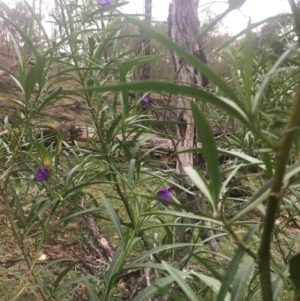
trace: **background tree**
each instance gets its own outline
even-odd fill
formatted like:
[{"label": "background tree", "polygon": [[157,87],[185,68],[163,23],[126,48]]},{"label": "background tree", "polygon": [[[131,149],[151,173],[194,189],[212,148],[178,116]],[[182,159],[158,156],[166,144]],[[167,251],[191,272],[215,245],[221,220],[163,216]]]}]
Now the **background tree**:
[{"label": "background tree", "polygon": [[[181,0],[173,0],[169,8],[169,15],[168,19],[169,25],[169,35],[178,44],[197,56],[206,63],[206,59],[202,49],[203,45],[201,39],[194,39],[199,35],[200,29],[200,23],[198,17],[198,10],[199,0],[192,0],[188,2]],[[180,140],[177,146],[177,151],[180,151],[193,148],[194,142],[194,127],[190,110],[186,110],[189,106],[190,99],[188,99],[182,96],[178,96],[176,101],[178,110],[177,113],[177,119],[181,123],[177,128],[177,134]],[[173,53],[173,59],[176,76],[175,81],[189,85],[198,85],[203,86],[203,80],[202,76],[194,71],[194,68],[182,60],[177,54]],[[179,175],[184,175],[184,167],[193,164],[193,153],[182,153],[178,155],[176,171]]]},{"label": "background tree", "polygon": [[[207,60],[203,49],[204,47],[202,39],[199,38],[200,30],[200,22],[198,16],[198,12],[199,0],[192,0],[188,2],[181,0],[173,0],[169,8],[169,15],[168,19],[169,25],[169,34],[172,39],[206,64]],[[193,153],[184,151],[188,149],[193,149],[195,140],[195,133],[193,119],[190,109],[190,99],[181,95],[176,96],[177,118],[177,134],[179,142],[176,147],[177,152],[181,152],[177,155],[176,172],[180,177],[182,182],[186,184],[191,184],[191,180],[186,177],[184,168],[193,165]],[[190,65],[184,61],[175,53],[173,53],[173,59],[176,76],[174,81],[187,85],[208,86],[208,80],[200,74]],[[213,251],[217,251],[217,242],[213,239],[209,241],[210,247]],[[193,208],[197,210],[203,210],[201,202],[193,202]],[[188,194],[180,200],[184,203],[191,201]],[[213,236],[213,232],[210,230],[205,233],[209,236]],[[210,223],[204,223],[209,227]],[[189,240],[188,235],[185,240]]]},{"label": "background tree", "polygon": [[[29,27],[30,23],[30,13],[23,1],[18,1],[14,2],[12,6],[8,6],[4,1],[0,1],[0,5],[1,11],[8,19],[14,21],[17,26],[24,32],[28,32]],[[17,43],[22,44],[23,42],[21,37],[17,30],[10,24],[6,20],[2,19],[0,21],[0,27],[1,45],[2,51],[9,53],[14,49],[13,44],[11,39],[10,34],[16,39]],[[35,32],[33,36],[36,34]]]},{"label": "background tree", "polygon": [[[146,0],[144,1],[145,9],[145,20],[144,18],[145,23],[149,26],[151,26],[152,12],[152,0]],[[147,38],[141,40],[141,44],[140,48],[143,55],[146,56],[151,54],[151,43],[149,38]],[[139,75],[140,79],[150,79],[150,72],[151,68],[150,66],[150,62],[147,63],[143,65],[142,65],[139,71]],[[143,34],[142,30],[140,33]]]}]

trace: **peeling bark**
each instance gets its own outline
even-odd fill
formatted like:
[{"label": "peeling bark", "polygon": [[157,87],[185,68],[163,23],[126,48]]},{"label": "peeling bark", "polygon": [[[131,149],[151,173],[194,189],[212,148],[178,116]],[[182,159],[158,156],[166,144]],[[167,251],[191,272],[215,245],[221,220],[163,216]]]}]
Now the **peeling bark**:
[{"label": "peeling bark", "polygon": [[[170,37],[178,44],[194,55],[200,60],[206,63],[206,59],[202,42],[199,38],[200,28],[200,24],[198,16],[198,10],[199,0],[173,0],[169,7],[169,15],[168,20]],[[177,121],[179,122],[177,126],[177,134],[179,142],[175,151],[180,152],[194,147],[194,125],[191,111],[186,109],[190,108],[190,101],[193,100],[185,97],[180,94],[177,98]],[[182,58],[175,53],[172,53],[176,76],[175,81],[187,84],[203,86],[209,85],[207,79],[197,72],[194,67],[185,62]],[[193,153],[189,152],[178,153],[176,169],[176,173],[181,176],[181,179],[184,184],[192,185],[192,182],[189,177],[185,175],[184,167],[193,165]],[[215,240],[211,238],[209,244],[212,251],[217,252],[217,244]],[[195,211],[204,206],[204,204],[194,202],[192,206]],[[184,203],[191,201],[186,194],[180,201]],[[213,233],[210,229],[207,233],[211,237]],[[188,240],[188,232],[185,239]],[[212,225],[205,224],[208,227]],[[179,250],[178,255],[181,256]]]},{"label": "peeling bark", "polygon": [[[169,15],[168,19],[169,27],[169,34],[172,39],[181,46],[201,59],[206,63],[206,59],[203,50],[203,46],[201,40],[196,40],[195,37],[199,36],[200,24],[198,17],[198,10],[199,0],[192,0],[188,1],[182,0],[173,0],[169,8]],[[178,96],[177,101],[177,107],[179,108],[177,112],[177,119],[179,123],[177,127],[177,135],[181,143],[178,144],[176,150],[180,152],[187,149],[193,148],[194,140],[194,126],[191,111],[185,109],[190,107],[190,99],[183,96]],[[201,75],[195,71],[193,67],[182,60],[176,53],[172,54],[176,76],[175,81],[187,84],[196,84],[202,87],[204,81]],[[178,174],[183,176],[185,182],[191,184],[190,180],[184,175],[184,167],[193,164],[193,153],[182,153],[178,155],[176,171]]]}]

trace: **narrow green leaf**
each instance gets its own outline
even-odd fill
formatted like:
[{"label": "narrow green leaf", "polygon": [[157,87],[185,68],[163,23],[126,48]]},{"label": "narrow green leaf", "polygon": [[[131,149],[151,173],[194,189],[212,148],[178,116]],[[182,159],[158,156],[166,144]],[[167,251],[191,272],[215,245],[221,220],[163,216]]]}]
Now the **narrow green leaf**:
[{"label": "narrow green leaf", "polygon": [[[122,90],[122,94],[120,95],[121,107],[123,119],[124,120],[127,116],[129,109],[129,103],[128,90],[124,89]],[[126,78],[127,72],[129,70],[124,69],[126,68],[121,68],[120,71],[120,82],[126,82]]]},{"label": "narrow green leaf", "polygon": [[81,211],[76,211],[75,213],[67,215],[67,216],[60,219],[58,223],[58,224],[62,223],[66,223],[69,222],[70,219],[83,215],[89,213],[100,211],[104,210],[103,209],[97,208],[88,208],[90,209],[79,210]]},{"label": "narrow green leaf", "polygon": [[46,148],[42,143],[34,142],[31,144],[36,147],[36,148],[39,152],[43,160],[44,167],[46,167],[50,168],[51,166],[51,158],[49,153]]},{"label": "narrow green leaf", "polygon": [[297,288],[298,292],[300,292],[300,272],[299,274],[300,266],[300,253],[299,253],[292,257],[289,263],[289,271],[290,277],[295,287]]},{"label": "narrow green leaf", "polygon": [[[215,268],[215,265],[208,260],[207,261],[207,257],[205,257],[204,258],[203,253],[205,254],[206,252],[197,252],[197,254],[193,254],[193,258],[202,266],[208,270],[213,278],[220,281],[222,280],[222,276],[221,276],[219,271]],[[218,256],[218,254],[212,254],[209,249],[207,252],[207,254],[215,256]],[[232,258],[228,258],[230,262],[231,259]],[[222,258],[222,256],[219,257]]]},{"label": "narrow green leaf", "polygon": [[197,134],[202,144],[202,151],[204,155],[205,159],[207,163],[207,167],[210,178],[210,184],[209,184],[213,202],[217,207],[219,197],[220,177],[219,173],[218,158],[218,153],[213,135],[210,128],[209,124],[206,119],[204,115],[195,103],[193,102],[190,103],[194,122],[197,130]]},{"label": "narrow green leaf", "polygon": [[4,271],[0,273],[1,277],[4,274],[8,275],[12,275],[17,279],[19,280],[20,279],[24,281],[28,280],[27,279],[26,275],[20,274],[19,271],[15,272],[10,268],[5,268],[1,266],[0,267],[0,271]]},{"label": "narrow green leaf", "polygon": [[171,276],[166,276],[168,277],[164,277],[155,282],[154,285],[151,285],[146,287],[133,298],[132,301],[142,301],[147,300],[157,292],[159,291],[159,288],[157,287],[165,287],[165,286],[174,282],[174,278]]},{"label": "narrow green leaf", "polygon": [[54,292],[59,289],[59,285],[62,279],[67,275],[69,271],[73,269],[73,268],[77,263],[78,262],[74,262],[70,264],[57,276],[57,277],[53,284],[54,291],[52,292]]},{"label": "narrow green leaf", "polygon": [[236,166],[235,167],[231,172],[230,172],[226,178],[226,179],[223,183],[220,190],[220,195],[222,195],[222,194],[226,189],[232,179],[236,174],[238,171],[243,165],[241,164]]},{"label": "narrow green leaf", "polygon": [[45,64],[45,58],[40,55],[39,55],[35,57],[35,65],[34,63],[35,73],[37,78],[37,82],[39,86],[39,89],[41,89],[43,84]]},{"label": "narrow green leaf", "polygon": [[254,48],[254,37],[252,32],[249,26],[250,24],[248,26],[248,30],[246,34],[246,37],[244,41],[244,72],[245,92],[245,106],[249,111],[249,113],[251,109],[252,93],[252,70],[253,66]]},{"label": "narrow green leaf", "polygon": [[14,80],[14,81],[18,87],[19,87],[23,94],[25,94],[25,91],[23,86],[21,82],[22,81],[20,81],[15,77],[11,74],[8,75]]},{"label": "narrow green leaf", "polygon": [[[162,294],[166,295],[171,298],[172,301],[187,301],[187,300],[180,297],[179,296],[177,292],[176,293],[176,289],[174,292],[169,289],[165,288],[166,287],[161,287],[157,286],[157,287],[159,290],[160,294]],[[154,284],[153,284],[154,286],[156,285]]]},{"label": "narrow green leaf", "polygon": [[123,247],[119,247],[116,251],[109,268],[107,272],[107,274],[105,278],[106,284],[104,297],[105,301],[110,292],[113,282],[115,276],[119,271],[120,268],[123,263],[124,254],[124,249]]},{"label": "narrow green leaf", "polygon": [[16,205],[16,206],[18,213],[19,217],[18,215],[19,220],[23,223],[25,222],[24,211],[20,201],[19,197],[16,192],[15,188],[13,187],[11,183],[8,183],[10,188],[10,190],[12,194],[14,202]]},{"label": "narrow green leaf", "polygon": [[103,193],[100,192],[100,195],[104,205],[107,213],[110,218],[117,233],[124,247],[125,242],[124,241],[124,236],[121,225],[120,220],[116,212],[108,200]]},{"label": "narrow green leaf", "polygon": [[66,179],[65,180],[65,187],[68,187],[69,185],[74,183],[74,178],[76,175],[77,170],[83,166],[80,164],[75,166],[68,172]]},{"label": "narrow green leaf", "polygon": [[38,209],[30,219],[33,221],[37,219],[41,219],[41,218],[46,210],[49,209],[50,209],[55,206],[55,204],[59,203],[59,199],[57,198],[50,201],[48,201],[50,200],[46,198],[40,201],[40,202],[42,206]]},{"label": "narrow green leaf", "polygon": [[174,279],[185,294],[188,299],[187,300],[195,301],[199,301],[193,290],[191,288],[185,281],[183,278],[182,272],[173,267],[169,265],[164,261],[161,262],[162,265],[165,269]]},{"label": "narrow green leaf", "polygon": [[58,259],[54,259],[49,262],[46,262],[42,265],[39,268],[36,272],[36,276],[44,272],[42,271],[48,270],[50,268],[55,268],[53,267],[59,263],[63,263],[65,264],[67,262],[75,262],[74,258],[60,258]]},{"label": "narrow green leaf", "polygon": [[41,110],[45,108],[50,104],[55,102],[57,100],[61,98],[62,97],[61,92],[62,92],[62,88],[60,86],[59,88],[54,91],[54,92],[50,94],[50,96],[45,99],[39,106],[39,110]]},{"label": "narrow green leaf", "polygon": [[[25,68],[24,65],[23,56],[22,58],[20,47],[19,45],[12,34],[10,34],[10,36],[13,42],[14,46],[14,48],[16,52],[18,59],[18,66],[21,78],[22,76]],[[23,91],[23,87],[21,83],[21,82],[17,81],[21,84],[20,85],[22,88],[21,90]],[[22,81],[21,79],[22,83],[25,83]]]},{"label": "narrow green leaf", "polygon": [[[232,259],[228,266],[222,281],[222,283],[218,293],[218,295],[216,300],[219,301],[223,301],[224,299],[227,295],[231,285],[233,279],[236,273],[240,263],[245,253],[245,250],[240,247],[239,247],[232,258]],[[258,228],[258,225],[257,225],[252,228],[251,228],[243,239],[244,243],[248,244],[250,242],[251,238]]]},{"label": "narrow green leaf", "polygon": [[99,92],[107,92],[109,91],[114,92],[126,89],[131,91],[134,90],[138,90],[146,92],[150,90],[160,92],[168,92],[174,94],[178,94],[190,96],[201,100],[207,102],[214,104],[221,108],[225,109],[228,113],[237,118],[241,121],[246,125],[251,125],[247,114],[241,105],[232,100],[219,96],[219,97],[209,92],[199,88],[178,84],[168,82],[154,81],[142,81],[140,82],[133,82],[127,83],[121,82],[116,85],[106,85],[95,87],[92,89]]},{"label": "narrow green leaf", "polygon": [[93,37],[88,37],[89,53],[89,59],[92,60],[94,51],[95,49],[96,41],[95,43],[95,38]]},{"label": "narrow green leaf", "polygon": [[266,169],[266,173],[269,179],[271,179],[273,175],[273,168],[272,163],[273,161],[271,157],[271,154],[266,152],[265,154],[264,152],[264,161]]},{"label": "narrow green leaf", "polygon": [[132,186],[134,180],[135,174],[135,167],[136,159],[131,159],[129,164],[128,177],[128,182],[129,186]]},{"label": "narrow green leaf", "polygon": [[238,220],[243,216],[249,212],[253,209],[257,207],[265,200],[268,198],[271,184],[271,180],[270,180],[260,189],[254,194],[246,204],[242,206],[242,209],[228,222],[232,223]]},{"label": "narrow green leaf", "polygon": [[[221,284],[222,283],[218,280],[209,276],[193,271],[191,271],[191,275],[195,275],[209,287],[210,287],[215,294],[218,294],[220,290]],[[223,297],[222,301],[230,301],[230,294],[228,293],[226,293]]]},{"label": "narrow green leaf", "polygon": [[257,164],[257,166],[263,170],[266,170],[266,168],[263,161],[259,160],[256,158],[250,156],[241,152],[237,151],[231,151],[223,149],[218,149],[219,153],[231,156],[248,162],[250,163]]},{"label": "narrow green leaf", "polygon": [[[111,5],[107,7],[102,7],[96,10],[95,10],[91,13],[84,17],[86,18],[82,20],[82,23],[90,22],[90,20],[94,19],[92,18],[96,16],[96,17],[100,15],[104,12],[111,9],[115,9],[115,8],[123,6],[129,3],[129,1],[123,1],[125,2],[116,3]],[[116,15],[119,16],[119,15],[120,14]]]},{"label": "narrow green leaf", "polygon": [[211,193],[209,185],[206,180],[202,175],[200,171],[196,171],[193,167],[189,166],[186,166],[184,169],[186,174],[188,175],[193,182],[200,190],[208,200],[215,209],[215,205],[214,199]]},{"label": "narrow green leaf", "polygon": [[86,278],[85,282],[88,290],[90,301],[97,301],[99,300],[96,293],[92,287],[88,279],[85,277]]},{"label": "narrow green leaf", "polygon": [[148,257],[152,255],[163,251],[186,247],[193,246],[199,246],[199,242],[198,244],[188,243],[175,243],[173,244],[163,245],[152,249],[144,252],[131,260],[131,262],[124,268],[128,269],[130,268],[135,264],[139,262],[139,261]]},{"label": "narrow green leaf", "polygon": [[277,274],[272,281],[273,301],[274,300],[279,300],[279,296],[283,288],[285,283],[284,282],[285,278],[284,280],[283,274],[286,277],[290,276],[289,275],[289,265],[287,264],[288,265],[284,266],[281,272],[282,274]]},{"label": "narrow green leaf", "polygon": [[134,247],[136,243],[142,239],[141,237],[133,237],[135,238],[131,239],[130,244],[126,246],[126,251],[128,252]]},{"label": "narrow green leaf", "polygon": [[[269,192],[272,182],[272,180],[268,180],[250,199],[242,208],[230,221],[230,223],[232,223],[237,220],[241,217],[260,204],[268,197]],[[300,172],[300,161],[297,161],[286,169],[284,177],[284,182],[288,181],[295,175]]]},{"label": "narrow green leaf", "polygon": [[169,215],[171,216],[185,218],[194,220],[209,221],[216,224],[221,225],[223,225],[222,222],[212,217],[206,215],[200,212],[197,212],[197,214],[184,212],[174,211],[169,210],[167,211],[153,211],[142,214],[141,215],[141,216],[154,215]]},{"label": "narrow green leaf", "polygon": [[[166,231],[171,235],[170,237],[174,236],[173,235],[170,229],[175,226],[180,228],[181,227],[186,227],[202,229],[211,230],[216,230],[216,228],[214,227],[208,227],[204,225],[200,222],[202,224],[197,223],[179,223],[181,224],[175,223],[166,223],[161,219],[157,216],[154,216],[162,223],[157,223],[153,225],[147,226],[143,228],[143,231],[147,231],[151,229],[160,228],[160,227],[165,228]],[[228,235],[228,234],[227,230],[221,229],[222,228],[218,229],[218,232],[220,232],[224,231],[224,235]]]},{"label": "narrow green leaf", "polygon": [[60,301],[61,300],[67,300],[67,297],[71,296],[76,289],[78,289],[78,286],[74,285],[72,288],[68,287],[67,292],[64,294],[63,295],[59,294]]},{"label": "narrow green leaf", "polygon": [[261,100],[270,81],[273,77],[273,76],[277,74],[277,70],[279,67],[290,55],[292,53],[296,50],[297,46],[296,42],[294,45],[290,45],[287,50],[283,53],[272,67],[268,73],[264,76],[264,79],[262,83],[259,88],[258,92],[256,93],[252,102],[252,114],[255,114],[259,108],[259,105]]},{"label": "narrow green leaf", "polygon": [[115,138],[115,136],[120,128],[121,127],[122,115],[123,114],[119,114],[117,117],[116,115],[110,127],[107,132],[107,141],[109,142],[110,140]]},{"label": "narrow green leaf", "polygon": [[234,280],[232,285],[231,296],[231,301],[238,301],[243,300],[246,294],[247,283],[252,276],[254,270],[255,264],[253,258],[249,257],[240,265],[238,272],[237,270],[237,272]]},{"label": "narrow green leaf", "polygon": [[[86,277],[87,279],[87,276],[81,276],[79,277],[72,278],[68,280],[67,280],[60,285],[59,286],[59,290],[61,291],[67,288],[68,289],[69,289],[71,285],[80,283],[85,281]],[[92,278],[90,277],[88,277],[88,278]]]},{"label": "narrow green leaf", "polygon": [[112,182],[108,181],[92,181],[90,182],[84,182],[80,184],[78,184],[74,187],[73,187],[62,193],[62,198],[65,198],[79,191],[81,191],[81,189],[89,186],[103,184],[112,184]]}]

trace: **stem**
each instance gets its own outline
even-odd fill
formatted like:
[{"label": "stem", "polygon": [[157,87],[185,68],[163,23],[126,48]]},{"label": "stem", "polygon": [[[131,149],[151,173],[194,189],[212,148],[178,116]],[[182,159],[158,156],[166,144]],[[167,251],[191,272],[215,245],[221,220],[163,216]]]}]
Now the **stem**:
[{"label": "stem", "polygon": [[[112,175],[115,183],[115,187],[125,207],[127,214],[129,217],[132,228],[136,229],[136,223],[133,212],[127,199],[122,190],[117,176],[113,170]],[[112,161],[107,148],[106,143],[102,135],[102,132],[99,125],[95,121],[94,125],[101,145],[103,149],[103,153],[105,154],[105,158],[110,166],[113,166]],[[97,117],[95,111],[92,109],[93,107],[92,101],[90,95],[84,90],[85,99],[89,107],[91,112],[92,120],[96,121]],[[69,35],[69,32],[64,13],[63,7],[62,0],[59,0],[60,7],[63,19],[63,23],[66,31],[66,34]],[[68,40],[75,66],[78,68],[79,66],[76,56],[75,50],[71,41]],[[152,249],[152,246],[148,242],[145,234],[142,234],[142,239],[143,243],[148,250]],[[82,87],[86,87],[84,78],[79,69],[77,72]],[[161,257],[157,254],[153,254],[157,262],[161,262]]]},{"label": "stem", "polygon": [[290,119],[287,130],[279,147],[277,157],[275,168],[275,172],[267,205],[266,216],[261,239],[261,243],[258,251],[259,271],[260,275],[263,301],[272,301],[273,299],[270,270],[270,252],[272,233],[276,217],[277,210],[279,206],[282,195],[281,191],[286,165],[289,155],[290,149],[292,145],[294,132],[300,121],[300,83],[299,81],[290,115]]},{"label": "stem", "polygon": [[257,261],[257,256],[255,252],[251,249],[249,245],[247,245],[244,241],[240,239],[236,232],[232,229],[231,225],[224,219],[223,218],[223,222],[224,226],[234,239],[236,244],[241,248],[244,249],[245,252],[255,260],[253,261]]},{"label": "stem", "polygon": [[[135,226],[135,221],[133,213],[129,204],[128,201],[124,195],[122,191],[116,175],[114,172],[112,172],[115,183],[116,189],[121,198],[131,222],[134,228]],[[98,124],[95,122],[94,124],[101,145],[103,149],[103,152],[107,161],[110,165],[112,165],[112,161],[109,155],[108,156],[109,153],[100,128]],[[88,105],[91,110],[90,110],[92,117],[93,120],[96,121],[97,117],[95,111],[92,109],[93,107],[91,99],[89,95],[86,91],[84,91],[85,97],[85,99]],[[64,26],[66,31],[67,36],[70,36],[63,8],[62,0],[59,0],[63,23]],[[77,69],[78,68],[79,68],[78,59],[77,61],[75,50],[70,40],[68,40],[74,63]],[[81,84],[84,89],[86,87],[84,78],[83,77],[80,71],[81,70],[77,70],[77,73]]]}]

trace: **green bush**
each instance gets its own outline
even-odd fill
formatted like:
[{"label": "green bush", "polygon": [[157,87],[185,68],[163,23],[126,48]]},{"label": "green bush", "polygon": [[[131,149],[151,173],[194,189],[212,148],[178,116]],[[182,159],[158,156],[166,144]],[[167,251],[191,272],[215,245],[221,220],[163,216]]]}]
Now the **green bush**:
[{"label": "green bush", "polygon": [[[286,300],[292,295],[300,301],[298,273],[299,265],[299,235],[284,228],[292,225],[299,230],[299,150],[300,96],[299,73],[299,38],[283,42],[287,35],[284,31],[279,43],[283,48],[276,54],[268,40],[257,48],[251,29],[261,24],[252,25],[218,49],[214,55],[224,62],[234,58],[234,67],[224,79],[164,35],[146,25],[138,19],[118,12],[122,2],[101,8],[57,1],[55,12],[52,16],[60,32],[60,39],[53,44],[39,18],[30,6],[26,4],[31,14],[31,24],[27,33],[5,16],[1,16],[21,38],[22,44],[11,37],[18,60],[17,74],[0,66],[14,81],[21,92],[12,91],[7,102],[16,109],[1,121],[0,149],[0,186],[3,215],[2,225],[12,233],[30,274],[26,282],[19,271],[14,272],[16,277],[25,281],[21,289],[14,292],[16,300],[26,288],[39,293],[44,300],[71,300],[77,284],[82,283],[86,286],[90,300],[116,300],[118,294],[117,281],[124,273],[136,269],[156,271],[150,275],[151,283],[133,296],[132,300],[146,300],[154,295],[165,294],[176,300],[260,300]],[[141,107],[141,100],[150,92],[187,95],[191,100],[191,108],[201,149],[185,150],[203,154],[205,162],[201,171],[191,166],[184,169],[195,185],[184,188],[177,180],[174,170],[157,163],[141,145],[158,133],[153,129],[157,122],[151,114],[151,109]],[[74,260],[63,268],[59,265],[64,259],[49,261],[45,266],[39,264],[41,248],[50,235],[53,224],[67,226],[72,220],[81,221],[88,216],[110,225],[110,231],[116,235],[116,249],[107,271],[101,270],[94,276],[76,275],[73,268],[79,262]],[[164,81],[132,81],[131,73],[146,62],[156,63],[161,55],[137,56],[134,48],[128,48],[124,42],[142,36],[135,33],[120,34],[122,25],[131,23],[156,43],[179,54],[181,58],[205,75],[212,84],[210,90]],[[75,141],[71,146],[72,131],[59,129],[51,118],[43,116],[44,111],[56,106],[64,110],[62,100],[79,103],[89,117],[87,123],[94,131],[83,145]],[[215,140],[210,127],[211,123],[228,124],[223,141]],[[185,193],[193,203],[200,202],[206,204],[202,212],[178,201]],[[291,12],[296,24],[288,33],[295,37],[300,33],[298,9],[294,7]],[[34,28],[42,30],[44,42],[37,47],[32,41]],[[210,251],[206,243],[224,236],[218,252]],[[240,191],[249,187],[246,193],[238,196],[232,195],[237,185]],[[200,111],[201,103],[207,103],[210,114]],[[214,230],[215,235],[204,239],[202,235],[208,230]],[[191,234],[191,242],[184,242],[183,236]],[[259,213],[259,217],[248,216],[254,210]],[[240,47],[226,48],[233,41]],[[12,273],[11,269],[0,267],[6,273]],[[129,92],[137,97],[129,101]],[[219,158],[223,158],[230,163],[224,165]],[[171,187],[172,199],[168,189],[162,187]],[[238,51],[237,57],[229,51]],[[238,41],[239,36],[244,36],[243,41]],[[250,176],[254,170],[254,181]]]}]

